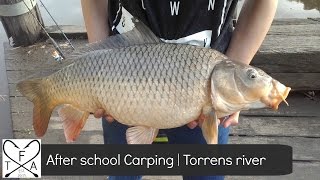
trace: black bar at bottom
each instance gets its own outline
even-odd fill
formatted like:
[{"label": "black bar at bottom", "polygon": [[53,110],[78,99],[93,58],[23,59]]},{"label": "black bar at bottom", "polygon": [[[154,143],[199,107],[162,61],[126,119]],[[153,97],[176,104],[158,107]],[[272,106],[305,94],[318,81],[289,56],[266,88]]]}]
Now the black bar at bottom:
[{"label": "black bar at bottom", "polygon": [[292,173],[292,147],[284,145],[173,145],[169,144],[157,145],[60,145],[46,144],[42,146],[42,174],[45,175],[283,175]]}]

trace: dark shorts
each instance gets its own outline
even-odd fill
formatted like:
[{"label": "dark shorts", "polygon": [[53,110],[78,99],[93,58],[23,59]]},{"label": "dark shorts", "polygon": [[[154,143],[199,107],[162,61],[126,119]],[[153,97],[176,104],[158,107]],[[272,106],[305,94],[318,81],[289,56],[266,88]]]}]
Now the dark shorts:
[{"label": "dark shorts", "polygon": [[[163,133],[165,133],[168,138],[168,143],[171,144],[207,144],[202,134],[200,126],[193,129],[188,128],[186,125],[178,128],[159,130]],[[103,132],[104,142],[106,144],[126,144],[126,131],[128,126],[122,124],[116,121],[109,123],[106,119],[102,119]],[[219,126],[218,143],[221,144],[227,144],[229,135],[229,128],[224,128],[221,126]],[[183,180],[223,180],[225,176],[183,176]],[[110,176],[108,180],[140,180],[142,176]]]}]

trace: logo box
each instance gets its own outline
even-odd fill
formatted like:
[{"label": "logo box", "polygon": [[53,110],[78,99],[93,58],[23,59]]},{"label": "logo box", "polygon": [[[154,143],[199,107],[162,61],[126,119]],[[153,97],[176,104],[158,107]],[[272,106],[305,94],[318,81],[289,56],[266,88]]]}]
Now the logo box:
[{"label": "logo box", "polygon": [[3,139],[2,142],[2,178],[41,178],[41,139]]}]

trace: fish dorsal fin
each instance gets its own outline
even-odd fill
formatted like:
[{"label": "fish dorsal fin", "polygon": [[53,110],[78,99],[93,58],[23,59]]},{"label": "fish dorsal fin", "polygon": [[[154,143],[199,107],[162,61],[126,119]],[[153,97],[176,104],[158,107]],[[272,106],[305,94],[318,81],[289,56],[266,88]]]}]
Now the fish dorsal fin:
[{"label": "fish dorsal fin", "polygon": [[78,51],[74,53],[76,54],[74,55],[79,55],[84,54],[91,51],[107,49],[116,49],[135,45],[146,44],[154,44],[163,42],[141,21],[135,18],[131,18],[132,23],[133,25],[133,29],[127,32],[120,34],[113,35],[109,37],[104,40],[98,41],[93,43],[87,44],[83,47],[80,47]]}]

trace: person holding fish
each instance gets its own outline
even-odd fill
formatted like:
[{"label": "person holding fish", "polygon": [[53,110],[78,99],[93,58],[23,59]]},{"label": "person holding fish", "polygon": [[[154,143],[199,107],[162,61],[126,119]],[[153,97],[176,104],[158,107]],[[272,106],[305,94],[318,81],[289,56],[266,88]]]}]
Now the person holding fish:
[{"label": "person holding fish", "polygon": [[[51,115],[55,107],[62,105],[58,113],[63,122],[64,132],[67,142],[76,141],[91,112],[98,118],[103,117],[102,121],[105,144],[151,144],[160,130],[166,134],[170,143],[183,144],[227,144],[230,125],[237,125],[240,111],[268,107],[274,109],[288,96],[290,89],[268,75],[260,69],[248,65],[264,39],[273,19],[277,4],[277,0],[261,1],[247,0],[242,9],[235,29],[233,29],[232,18],[237,2],[236,0],[201,0],[195,1],[186,0],[82,0],[83,14],[90,44],[79,49],[68,61],[68,65],[41,77],[20,81],[16,88],[29,100],[33,102],[33,127],[36,135],[41,138],[46,132]],[[184,179],[223,179],[223,176],[184,176]],[[141,179],[141,176],[113,176],[108,179]]]},{"label": "person holding fish", "polygon": [[[197,1],[185,0],[152,0],[101,0],[81,0],[83,13],[88,35],[89,42],[95,42],[104,39],[113,34],[124,33],[132,29],[132,27],[128,21],[132,17],[136,17],[148,25],[151,29],[163,42],[172,43],[181,43],[202,46],[215,49],[223,53],[232,60],[247,64],[249,64],[262,43],[270,26],[275,14],[277,5],[277,0],[263,1],[246,0],[243,6],[237,23],[233,32],[232,17],[238,0],[223,0],[219,1],[209,0],[201,0]],[[206,143],[204,138],[198,125],[203,123],[203,119],[201,115],[198,119],[193,121],[182,127],[165,130],[170,143]],[[99,109],[93,114],[98,118],[103,117],[103,124],[105,143],[126,143],[125,132],[128,127],[113,120],[111,116],[106,115],[104,109]],[[238,124],[239,111],[220,119],[218,144],[224,144],[228,142],[229,126]],[[184,179],[223,179],[220,175],[215,177],[184,177]],[[134,179],[137,177],[132,177],[128,179]]]}]

